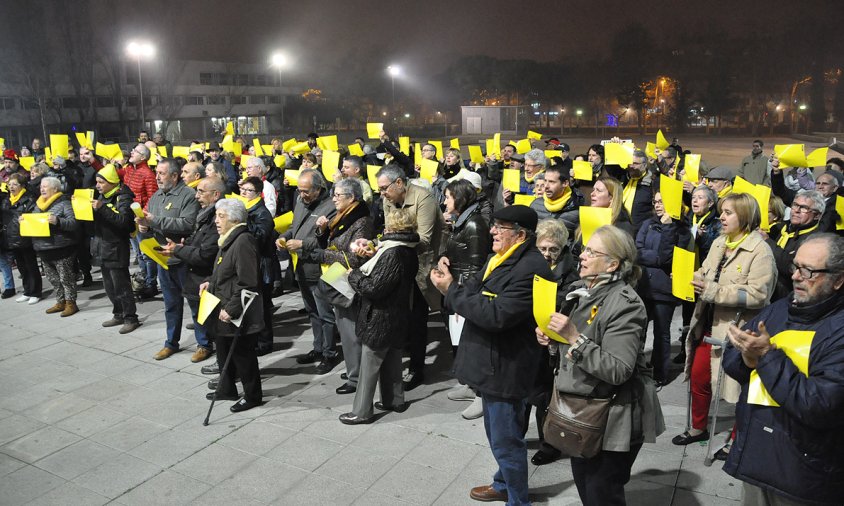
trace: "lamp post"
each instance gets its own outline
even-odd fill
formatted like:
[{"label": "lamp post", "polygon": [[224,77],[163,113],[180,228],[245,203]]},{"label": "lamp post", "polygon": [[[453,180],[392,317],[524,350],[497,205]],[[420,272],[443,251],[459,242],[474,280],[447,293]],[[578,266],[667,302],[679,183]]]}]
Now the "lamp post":
[{"label": "lamp post", "polygon": [[138,83],[141,125],[141,129],[145,129],[145,114],[143,96],[141,62],[141,58],[150,58],[154,56],[155,52],[154,46],[148,42],[131,41],[127,46],[127,53],[136,59],[138,68]]},{"label": "lamp post", "polygon": [[391,78],[391,88],[392,94],[391,111],[394,121],[396,117],[395,112],[395,78],[401,74],[401,68],[396,65],[391,65],[387,67],[387,71]]},{"label": "lamp post", "polygon": [[282,86],[282,71],[287,66],[288,62],[287,56],[281,52],[277,52],[272,54],[270,62],[272,67],[277,69],[279,76],[280,111],[281,130],[283,134],[285,128],[284,113],[285,97]]}]

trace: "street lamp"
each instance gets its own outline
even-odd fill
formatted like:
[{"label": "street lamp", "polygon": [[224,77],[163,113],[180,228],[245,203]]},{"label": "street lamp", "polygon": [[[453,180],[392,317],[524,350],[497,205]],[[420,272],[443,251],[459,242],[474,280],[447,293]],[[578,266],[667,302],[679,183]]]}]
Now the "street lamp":
[{"label": "street lamp", "polygon": [[392,99],[391,112],[395,118],[395,78],[401,74],[401,68],[396,65],[391,65],[387,67],[387,71],[391,78]]},{"label": "street lamp", "polygon": [[270,63],[272,67],[276,68],[278,70],[279,78],[280,109],[281,131],[284,132],[285,123],[284,120],[284,113],[285,97],[282,86],[282,71],[288,64],[287,56],[281,52],[276,52],[271,55]]},{"label": "street lamp", "polygon": [[580,124],[580,119],[583,113],[582,109],[578,109],[576,110],[577,122],[577,127],[579,130]]},{"label": "street lamp", "polygon": [[145,42],[131,41],[127,46],[127,53],[136,59],[138,68],[138,83],[140,110],[141,129],[145,129],[145,117],[142,82],[141,67],[141,58],[152,58],[155,54],[155,48],[151,43]]}]

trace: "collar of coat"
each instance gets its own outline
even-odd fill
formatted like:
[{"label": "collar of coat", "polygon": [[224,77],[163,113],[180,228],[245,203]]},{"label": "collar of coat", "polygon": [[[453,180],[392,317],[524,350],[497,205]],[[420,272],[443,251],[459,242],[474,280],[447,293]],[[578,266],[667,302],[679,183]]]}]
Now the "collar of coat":
[{"label": "collar of coat", "polygon": [[[503,272],[505,267],[511,266],[521,260],[524,255],[529,251],[534,250],[538,253],[538,251],[535,246],[536,245],[535,238],[528,238],[507,258],[491,272],[485,281],[489,281],[490,278],[494,277],[496,273]],[[484,271],[488,263],[495,255],[491,255],[484,266]]]},{"label": "collar of coat", "polygon": [[248,232],[247,227],[245,223],[240,223],[236,225],[226,233],[220,236],[218,240],[218,244],[221,250],[227,250],[234,242],[240,234]]}]

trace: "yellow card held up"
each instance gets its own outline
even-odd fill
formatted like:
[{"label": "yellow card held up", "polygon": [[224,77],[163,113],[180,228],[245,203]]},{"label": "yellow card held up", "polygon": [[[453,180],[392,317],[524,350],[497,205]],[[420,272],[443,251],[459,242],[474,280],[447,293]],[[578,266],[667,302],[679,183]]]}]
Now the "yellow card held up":
[{"label": "yellow card held up", "polygon": [[435,156],[437,158],[442,158],[444,155],[443,146],[442,141],[436,140],[429,140],[428,143],[435,147],[436,151]]},{"label": "yellow card held up", "polygon": [[282,150],[285,152],[289,152],[293,146],[297,144],[297,140],[294,138],[292,138],[287,140],[282,143]]},{"label": "yellow card held up", "polygon": [[532,299],[533,301],[533,314],[537,325],[545,335],[554,340],[565,344],[569,344],[567,340],[555,332],[548,328],[552,314],[556,312],[556,301],[558,288],[557,283],[545,279],[537,275],[534,276]]},{"label": "yellow card held up", "polygon": [[340,154],[338,151],[324,150],[322,157],[322,171],[328,181],[334,182],[334,174],[339,171]]},{"label": "yellow card held up", "polygon": [[35,161],[34,157],[30,156],[26,157],[20,157],[19,159],[19,163],[25,170],[29,171],[32,165],[34,165]]},{"label": "yellow card held up", "polygon": [[655,144],[658,149],[663,150],[669,147],[670,145],[663,133],[661,129],[656,133],[656,140]]},{"label": "yellow card held up", "polygon": [[582,235],[582,244],[586,246],[593,233],[602,226],[612,224],[612,210],[609,208],[605,208],[585,206],[581,206],[579,209],[580,223]]},{"label": "yellow card held up", "polygon": [[200,325],[204,325],[207,319],[220,302],[219,298],[209,292],[208,290],[203,290],[200,296],[199,305],[197,313],[197,321]]},{"label": "yellow card held up", "polygon": [[311,148],[307,141],[303,141],[298,143],[291,147],[291,150],[296,154],[302,154],[310,152]]},{"label": "yellow card held up", "polygon": [[480,146],[474,145],[470,145],[468,148],[470,160],[471,163],[480,163],[480,164],[484,163],[484,158],[482,150]]},{"label": "yellow card held up", "polygon": [[421,166],[422,157],[421,152],[421,144],[419,143],[415,143],[414,150],[414,165],[417,166]]},{"label": "yellow card held up", "polygon": [[181,158],[188,159],[189,153],[189,147],[185,146],[173,146],[172,150],[174,158]]},{"label": "yellow card held up", "polygon": [[514,205],[522,205],[530,207],[531,205],[536,199],[535,195],[529,194],[522,194],[516,193],[514,196]]},{"label": "yellow card held up", "polygon": [[519,193],[521,188],[521,172],[517,169],[502,169],[502,187],[514,193]]},{"label": "yellow card held up", "polygon": [[45,160],[48,165],[52,165],[53,161],[53,154],[52,154],[50,146],[46,146],[44,149],[45,155]]},{"label": "yellow card held up", "polygon": [[91,148],[88,143],[88,139],[85,133],[77,132],[75,134],[77,142],[80,148],[84,147],[89,148]]},{"label": "yellow card held up", "polygon": [[632,163],[633,153],[632,145],[628,146],[613,142],[611,142],[604,145],[605,155],[604,160],[607,165],[618,165],[622,168],[627,168]]},{"label": "yellow card held up", "polygon": [[377,174],[381,167],[377,165],[366,165],[367,176],[371,189],[375,192],[380,192],[377,180]]},{"label": "yellow card held up", "polygon": [[[787,330],[777,334],[771,338],[770,342],[776,345],[776,347],[784,351],[787,356],[804,376],[808,377],[809,356],[813,339],[816,331]],[[756,370],[752,370],[749,381],[747,403],[772,407],[781,406],[770,396]]]},{"label": "yellow card held up", "polygon": [[76,189],[71,199],[72,206],[75,218],[81,221],[94,221],[92,203],[94,195],[94,189]]},{"label": "yellow card held up", "polygon": [[353,155],[363,157],[364,153],[361,146],[357,143],[355,143],[351,145],[348,145],[348,150],[351,155]]},{"label": "yellow card held up", "polygon": [[66,159],[68,157],[69,145],[69,140],[67,135],[63,134],[50,134],[50,146],[52,154],[60,156]]},{"label": "yellow card held up", "polygon": [[238,158],[242,156],[243,145],[239,142],[236,141],[232,143],[232,147],[233,151],[232,152],[235,157]]},{"label": "yellow card held up", "polygon": [[421,164],[420,177],[426,179],[431,182],[433,182],[437,175],[438,163],[436,160],[422,159]]},{"label": "yellow card held up", "polygon": [[157,149],[158,154],[162,157],[166,157],[168,156],[167,151],[167,147],[165,146],[158,146]]},{"label": "yellow card held up", "polygon": [[556,157],[560,157],[562,156],[562,152],[558,150],[544,150],[544,154],[549,161],[549,164],[552,158]]},{"label": "yellow card held up", "polygon": [[807,157],[807,167],[811,168],[825,166],[827,161],[829,147],[824,147],[813,150]]},{"label": "yellow card held up", "polygon": [[255,155],[258,156],[264,156],[264,154],[262,146],[260,142],[260,139],[256,138],[253,138],[253,146],[255,151]]},{"label": "yellow card held up", "polygon": [[737,176],[734,180],[732,193],[745,193],[752,194],[754,190],[754,185],[741,177],[742,176]]},{"label": "yellow card held up", "polygon": [[672,260],[672,294],[676,297],[682,300],[691,302],[695,301],[695,295],[692,283],[695,267],[695,253],[676,246],[674,246]]},{"label": "yellow card held up", "polygon": [[578,160],[574,160],[573,163],[572,174],[574,179],[586,181],[592,181],[593,177],[593,170],[592,166],[588,161]]},{"label": "yellow card held up", "polygon": [[122,158],[122,151],[119,144],[115,144],[107,145],[97,142],[95,149],[95,154],[107,160],[111,160],[118,159]]},{"label": "yellow card held up", "polygon": [[410,137],[400,136],[399,139],[399,151],[408,156],[409,156],[410,150]]},{"label": "yellow card held up", "polygon": [[26,237],[50,237],[50,228],[48,220],[51,214],[49,213],[25,213],[20,215],[20,235]]},{"label": "yellow card held up", "polygon": [[485,140],[485,147],[487,156],[493,156],[493,153],[497,158],[499,155],[499,153],[494,151],[494,142],[492,139],[489,139]]},{"label": "yellow card held up", "polygon": [[383,129],[383,123],[367,123],[366,127],[367,129],[367,134],[369,139],[380,139],[380,133]]},{"label": "yellow card held up", "polygon": [[454,138],[449,141],[449,147],[455,149],[460,150],[459,138]]},{"label": "yellow card held up", "polygon": [[273,156],[273,149],[272,145],[262,145],[262,149],[264,154],[264,156]]},{"label": "yellow card held up", "polygon": [[289,211],[274,218],[274,229],[277,233],[282,234],[286,232],[292,224],[293,218],[293,211]]},{"label": "yellow card held up", "polygon": [[279,168],[283,168],[284,167],[286,162],[285,159],[284,155],[277,155],[273,158],[273,162],[275,166]]},{"label": "yellow card held up", "polygon": [[837,195],[836,200],[835,208],[838,216],[836,224],[836,230],[844,230],[844,197]]},{"label": "yellow card held up", "polygon": [[326,146],[322,149],[326,149],[334,151],[338,151],[339,149],[337,135],[332,135],[328,136],[324,136],[317,138],[322,140],[324,146]]},{"label": "yellow card held up", "polygon": [[804,167],[808,166],[808,161],[805,154],[805,144],[788,144],[786,145],[774,145],[774,152],[780,163],[780,168],[797,167]]},{"label": "yellow card held up", "polygon": [[516,150],[518,154],[522,154],[526,153],[532,149],[532,146],[529,139],[522,139],[516,142]]},{"label": "yellow card held up", "polygon": [[534,131],[528,130],[527,134],[527,138],[530,139],[541,140],[543,136],[539,133]]},{"label": "yellow card held up", "polygon": [[666,213],[672,218],[676,220],[680,219],[682,214],[683,200],[683,182],[672,178],[670,178],[661,173],[660,178],[660,192]]},{"label": "yellow card held up", "polygon": [[655,159],[657,158],[656,151],[656,144],[651,142],[647,142],[645,152],[648,158],[651,159]]},{"label": "yellow card held up", "polygon": [[233,152],[233,143],[234,143],[232,135],[226,135],[223,139],[221,145],[222,149],[227,152]]},{"label": "yellow card held up", "polygon": [[148,238],[140,241],[139,246],[142,252],[154,261],[160,266],[166,270],[170,270],[167,264],[168,256],[161,254],[160,245],[155,238]]},{"label": "yellow card held up", "polygon": [[495,133],[493,137],[493,142],[492,151],[495,155],[496,156],[500,156],[501,148],[501,134],[499,133]]},{"label": "yellow card held up", "polygon": [[285,169],[285,178],[290,186],[298,186],[298,180],[301,170],[301,169],[297,170]]},{"label": "yellow card held up", "polygon": [[697,183],[700,181],[699,170],[701,158],[701,154],[685,154],[684,170],[685,172],[683,178],[684,181],[688,181],[693,183]]},{"label": "yellow card held up", "polygon": [[249,160],[253,158],[253,156],[244,154],[246,155],[241,155],[240,166],[240,167],[245,169],[248,166]]}]

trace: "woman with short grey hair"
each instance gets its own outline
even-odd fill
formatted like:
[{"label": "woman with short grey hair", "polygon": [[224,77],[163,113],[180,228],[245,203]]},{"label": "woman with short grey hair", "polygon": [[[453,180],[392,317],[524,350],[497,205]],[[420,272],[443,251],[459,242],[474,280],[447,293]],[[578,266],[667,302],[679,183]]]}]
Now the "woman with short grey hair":
[{"label": "woman with short grey hair", "polygon": [[215,208],[218,212],[226,215],[228,219],[235,224],[245,223],[247,219],[247,213],[244,203],[238,200],[232,198],[220,199],[215,205]]}]

